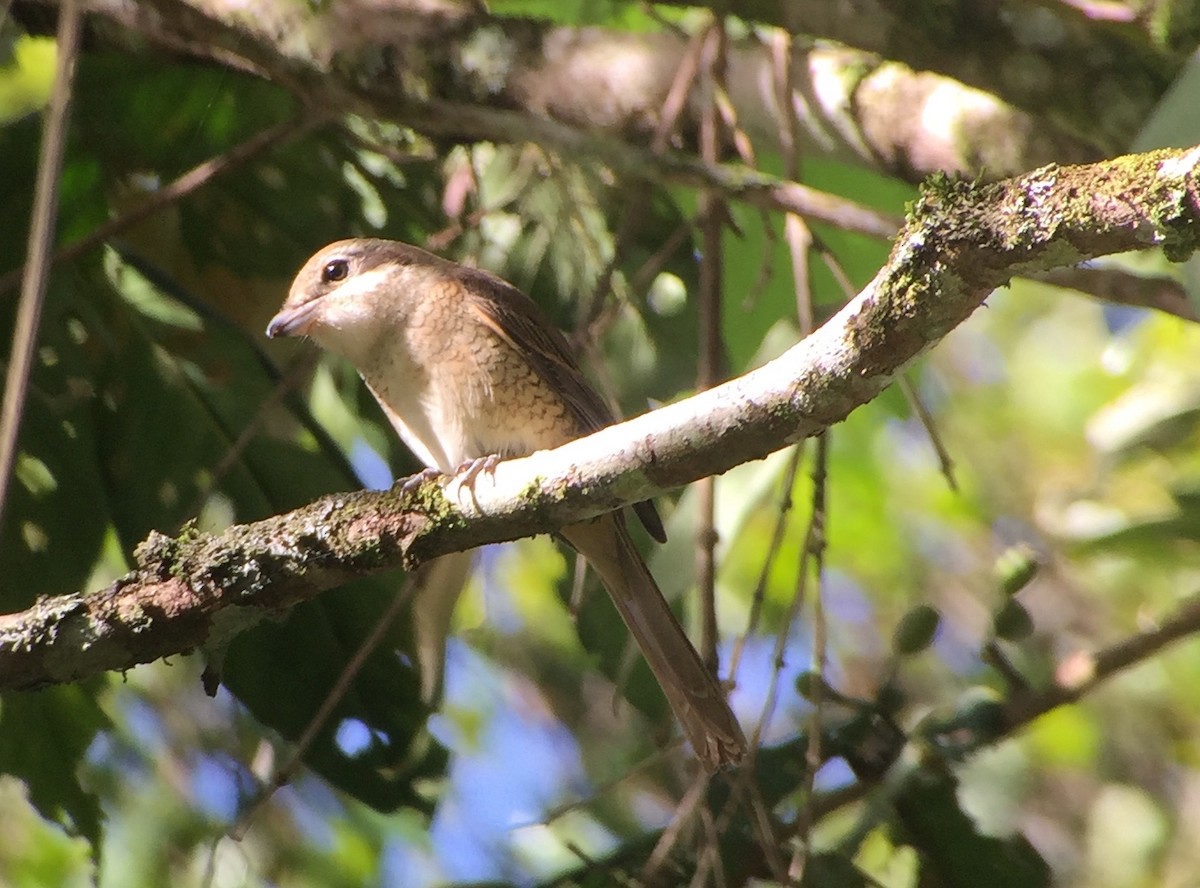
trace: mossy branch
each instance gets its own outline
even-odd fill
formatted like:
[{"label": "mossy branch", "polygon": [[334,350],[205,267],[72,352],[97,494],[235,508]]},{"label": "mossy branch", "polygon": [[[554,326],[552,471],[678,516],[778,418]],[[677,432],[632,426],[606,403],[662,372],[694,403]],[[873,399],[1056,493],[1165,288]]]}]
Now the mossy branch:
[{"label": "mossy branch", "polygon": [[22,613],[0,617],[0,691],[70,681],[221,642],[256,621],[356,577],[423,561],[440,554],[544,532],[725,471],[824,430],[879,394],[899,371],[950,332],[1011,277],[1073,264],[1106,254],[1159,246],[1178,259],[1200,247],[1200,152],[1200,147],[1129,156],[1087,166],[1045,168],[989,186],[942,179],[927,184],[885,267],[861,293],[821,329],[766,366],[701,394],[556,449],[501,463],[467,489],[454,479],[444,487],[431,481],[412,491],[331,495],[298,510],[210,535],[188,529],[175,538],[154,534],[136,550],[137,569],[102,591],[45,599]]}]

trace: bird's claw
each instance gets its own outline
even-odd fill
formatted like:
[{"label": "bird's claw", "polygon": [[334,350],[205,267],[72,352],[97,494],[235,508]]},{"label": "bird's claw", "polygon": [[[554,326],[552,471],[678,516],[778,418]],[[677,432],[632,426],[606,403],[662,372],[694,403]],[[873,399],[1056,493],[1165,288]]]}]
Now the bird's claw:
[{"label": "bird's claw", "polygon": [[479,475],[483,473],[494,474],[495,467],[500,463],[501,457],[494,453],[482,457],[466,460],[458,467],[455,474],[461,485],[472,486]]},{"label": "bird's claw", "polygon": [[[463,461],[456,470],[453,477],[457,478],[462,486],[471,487],[481,473],[493,473],[501,458],[497,453]],[[449,477],[439,469],[431,467],[427,467],[398,483],[403,493],[411,493],[427,482],[436,480],[449,481]]]},{"label": "bird's claw", "polygon": [[443,477],[443,473],[438,469],[430,467],[426,467],[417,473],[408,477],[401,482],[400,488],[403,493],[411,493],[427,482],[435,480]]}]

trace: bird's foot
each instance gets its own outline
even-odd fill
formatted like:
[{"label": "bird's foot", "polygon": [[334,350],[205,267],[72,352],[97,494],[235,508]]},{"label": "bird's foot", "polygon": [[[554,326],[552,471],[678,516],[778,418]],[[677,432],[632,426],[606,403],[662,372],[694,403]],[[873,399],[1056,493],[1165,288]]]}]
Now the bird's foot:
[{"label": "bird's foot", "polygon": [[403,480],[400,484],[400,488],[403,493],[411,493],[427,482],[435,480],[444,477],[444,473],[437,468],[427,467],[417,473]]},{"label": "bird's foot", "polygon": [[494,453],[486,456],[465,460],[457,469],[455,474],[459,479],[461,485],[471,487],[480,474],[484,473],[494,475],[495,468],[501,460],[500,455]]}]

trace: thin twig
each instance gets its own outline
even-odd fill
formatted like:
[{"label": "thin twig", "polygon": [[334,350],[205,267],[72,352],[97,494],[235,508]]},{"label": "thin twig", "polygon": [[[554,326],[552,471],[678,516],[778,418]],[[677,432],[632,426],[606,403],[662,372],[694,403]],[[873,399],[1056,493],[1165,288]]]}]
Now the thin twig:
[{"label": "thin twig", "polygon": [[813,794],[806,804],[808,818],[799,818],[781,827],[778,836],[780,843],[795,838],[802,828],[806,828],[808,823],[817,823],[830,814],[846,806],[862,801],[878,784],[879,780],[868,780],[860,778],[854,782],[836,789]]},{"label": "thin twig", "polygon": [[[810,574],[816,577],[818,586],[823,561],[826,496],[825,490],[827,453],[823,444],[823,435],[818,437],[818,447],[812,471],[813,487],[811,516],[800,558],[796,590],[777,635],[773,655],[774,666],[759,718],[753,728],[749,744],[749,762],[742,770],[743,780],[749,784],[757,752],[777,706],[781,672],[786,663],[785,651],[791,630],[806,602]],[[814,608],[814,645],[813,656],[819,672],[824,661],[824,637],[823,614],[818,603]],[[811,796],[811,780],[819,764],[819,745],[814,746],[810,738],[810,746],[806,752],[808,796]],[[818,734],[821,705],[819,692],[813,701],[813,722],[809,730]],[[769,859],[775,846],[763,847]],[[752,793],[753,789],[747,785],[745,792]],[[803,811],[800,818],[808,821]],[[810,570],[811,563],[816,569]]]},{"label": "thin twig", "polygon": [[[792,44],[790,35],[781,30],[776,33],[770,43],[776,102],[778,136],[785,161],[785,173],[790,180],[798,180],[800,172],[799,156],[796,148],[798,136],[796,115],[791,113],[792,67]],[[802,336],[810,335],[816,325],[811,281],[810,253],[814,243],[813,233],[805,220],[795,213],[786,213],[784,221],[785,238],[790,251],[799,327]]]},{"label": "thin twig", "polygon": [[742,655],[748,640],[757,630],[765,599],[766,587],[777,556],[780,552],[788,520],[793,504],[792,492],[799,466],[805,447],[805,442],[799,442],[792,450],[788,465],[784,472],[779,503],[771,540],[751,598],[750,609],[745,628],[736,641],[730,657],[729,675],[735,686]]},{"label": "thin twig", "polygon": [[[822,587],[828,500],[827,494],[828,438],[823,434],[817,438],[812,471],[812,520],[806,546],[811,548],[814,583],[812,615],[813,634],[812,669],[819,679],[813,683],[802,789],[804,803],[798,815],[800,841],[796,847],[785,877],[801,882],[811,848],[811,829],[816,820],[812,805],[815,776],[821,765],[824,673],[827,630],[823,605]],[[815,330],[815,312],[811,276],[811,257],[816,238],[806,220],[796,213],[787,213],[784,220],[784,231],[791,258],[798,324],[802,336],[807,337]],[[781,32],[771,44],[779,117],[779,136],[786,152],[786,176],[794,181],[801,175],[797,148],[797,116],[792,112],[792,45],[790,35]],[[844,290],[849,283],[836,260],[832,271]],[[831,251],[823,248],[820,253],[827,265],[833,257]]]},{"label": "thin twig", "polygon": [[1155,627],[1125,638],[1093,654],[1082,652],[1064,660],[1057,669],[1054,684],[1044,690],[1014,697],[1006,707],[1004,722],[1006,736],[1057,706],[1075,702],[1098,685],[1121,671],[1141,663],[1171,644],[1200,632],[1200,593],[1189,598]]},{"label": "thin twig", "polygon": [[[702,250],[699,278],[697,391],[710,388],[719,381],[722,358],[721,323],[721,300],[723,279],[722,222],[726,209],[720,194],[707,190],[700,194]],[[698,527],[696,535],[696,577],[701,613],[700,652],[710,668],[716,669],[718,637],[715,592],[717,530],[716,525],[716,481],[712,476],[697,481]],[[703,49],[704,76],[701,80],[703,106],[700,133],[700,147],[704,160],[714,162],[718,154],[722,133],[713,94],[722,74],[724,43],[724,23],[717,18],[709,30]]]},{"label": "thin twig", "polygon": [[670,822],[664,830],[642,869],[641,879],[648,883],[653,883],[655,875],[667,859],[671,851],[679,840],[683,829],[690,821],[697,807],[703,799],[709,782],[708,775],[700,771],[679,803]]},{"label": "thin twig", "polygon": [[703,29],[692,36],[677,68],[670,87],[664,100],[651,142],[651,150],[656,154],[662,154],[668,149],[671,134],[676,131],[678,121],[686,105],[687,100],[697,79],[703,52],[709,38],[709,29]]},{"label": "thin twig", "polygon": [[642,772],[666,759],[682,743],[681,739],[676,739],[664,746],[656,749],[621,773],[604,783],[594,787],[588,796],[566,802],[548,810],[537,820],[524,824],[514,824],[514,829],[524,825],[536,825],[545,826],[562,817],[595,802],[601,797]]},{"label": "thin twig", "polygon": [[810,228],[802,218],[794,214],[786,214],[784,221],[785,238],[790,252],[798,323],[801,335],[806,336],[812,332],[815,327],[815,313],[811,282],[811,264],[809,259],[814,239]]},{"label": "thin twig", "polygon": [[777,835],[776,820],[763,797],[761,784],[754,780],[748,780],[743,783],[748,797],[751,821],[759,845],[763,852],[769,868],[777,881],[784,885],[787,881],[787,869],[780,851],[781,845]]},{"label": "thin twig", "polygon": [[760,732],[754,734],[750,741],[748,759],[738,771],[735,778],[731,783],[731,792],[716,821],[716,828],[723,834],[737,812],[743,808],[749,812],[749,818],[758,842],[770,869],[778,881],[786,883],[786,869],[779,850],[780,846],[775,836],[782,831],[777,828],[777,820],[768,807],[756,778],[756,761],[759,750]]},{"label": "thin twig", "polygon": [[668,237],[662,240],[655,252],[647,258],[631,277],[630,286],[631,293],[639,293],[648,290],[675,253],[687,240],[693,228],[693,222],[684,222],[676,226]]},{"label": "thin twig", "polygon": [[954,462],[941,436],[934,418],[924,404],[907,374],[900,376],[897,381],[901,391],[920,422],[928,437],[938,460],[940,471],[951,490],[957,492],[959,489],[954,470]]},{"label": "thin twig", "polygon": [[980,659],[999,673],[1000,677],[1010,694],[1016,694],[1030,691],[1030,682],[1013,663],[1000,646],[996,638],[991,638],[984,644],[980,653]]},{"label": "thin twig", "polygon": [[60,6],[57,39],[57,61],[53,88],[43,128],[43,137],[37,172],[26,261],[21,271],[21,288],[0,418],[0,527],[11,480],[42,308],[46,291],[58,204],[58,183],[61,175],[83,11],[78,0],[65,0]]},{"label": "thin twig", "polygon": [[1186,287],[1179,281],[1166,277],[1146,277],[1117,266],[1105,265],[1087,265],[1047,270],[1033,275],[1031,279],[1080,292],[1104,301],[1130,306],[1148,308],[1172,314],[1193,322],[1200,321],[1200,315],[1190,301]]},{"label": "thin twig", "polygon": [[719,114],[732,141],[736,151],[742,161],[749,167],[754,168],[758,166],[752,143],[746,131],[739,126],[736,109],[722,81],[715,85],[713,99],[715,107]]},{"label": "thin twig", "polygon": [[857,291],[853,282],[848,275],[832,250],[825,241],[814,233],[813,238],[813,248],[817,250],[827,268],[831,273],[847,301],[853,299]]},{"label": "thin twig", "polygon": [[714,888],[725,888],[727,881],[722,864],[720,849],[720,832],[711,811],[706,806],[701,806],[698,811],[698,815],[705,840],[698,855],[698,864],[689,884],[690,888],[700,888],[708,883],[709,874],[712,874]]},{"label": "thin twig", "polygon": [[[317,355],[316,351],[305,351],[285,372],[281,370],[256,337],[218,308],[194,294],[158,266],[119,243],[113,246],[122,263],[135,271],[163,294],[198,315],[209,330],[215,329],[238,340],[251,354],[265,378],[274,386],[281,386],[286,375],[301,375],[311,367]],[[293,391],[294,386],[285,386],[279,393],[303,429],[315,439],[320,450],[329,456],[347,479],[358,477],[351,464],[323,426],[318,423]],[[211,490],[225,470],[217,469],[207,485]],[[191,517],[201,507],[197,501],[182,514]],[[273,402],[273,395],[260,407],[260,411]],[[260,420],[256,418],[249,422],[256,427]],[[170,360],[178,362],[177,358],[168,356]]]},{"label": "thin twig", "polygon": [[567,839],[564,843],[564,847],[578,859],[582,865],[588,868],[592,868],[596,865],[596,861],[582,849],[577,842]]},{"label": "thin twig", "polygon": [[423,244],[424,248],[432,252],[441,252],[447,250],[451,244],[469,230],[476,230],[488,214],[487,210],[479,209],[467,214],[462,218],[452,220],[448,225],[426,237]]},{"label": "thin twig", "polygon": [[800,840],[791,871],[797,879],[801,879],[811,846],[811,831],[816,822],[809,802],[813,796],[816,774],[822,763],[822,751],[821,747],[825,680],[825,665],[827,658],[827,628],[823,604],[822,587],[826,533],[829,519],[827,490],[828,446],[829,433],[825,432],[817,437],[813,473],[813,502],[814,522],[817,532],[812,535],[814,587],[812,618],[813,629],[812,668],[817,680],[812,683],[811,699],[812,708],[809,720],[806,762],[802,790],[806,803],[799,812],[800,827],[799,834]]},{"label": "thin twig", "polygon": [[785,29],[775,29],[768,41],[776,102],[773,107],[781,153],[785,160],[785,169],[789,179],[796,180],[799,166],[797,149],[799,132],[797,114],[793,111],[792,96],[792,37]]},{"label": "thin twig", "polygon": [[792,628],[807,599],[808,579],[810,572],[810,563],[817,532],[818,517],[813,515],[810,520],[801,554],[796,589],[777,634],[772,656],[774,666],[759,718],[753,729],[749,744],[752,757],[768,727],[777,703],[779,679],[782,668],[786,665],[785,652]]},{"label": "thin twig", "polygon": [[[1074,703],[1123,671],[1142,664],[1176,642],[1193,639],[1200,633],[1200,593],[1185,600],[1156,626],[1120,640],[1095,652],[1080,652],[1067,657],[1059,663],[1053,684],[1035,691],[1022,681],[1025,690],[1015,689],[1001,711],[1001,729],[982,738],[979,747],[995,745],[1007,740],[1038,718],[1057,707]],[[862,799],[881,782],[881,778],[861,778],[853,784],[815,797],[810,812],[813,822],[845,805]],[[797,819],[780,838],[789,838],[799,834],[806,824]]]},{"label": "thin twig", "polygon": [[[900,375],[897,380],[901,391],[920,422],[928,437],[938,459],[940,470],[952,491],[958,491],[953,460],[939,432],[935,419],[929,412],[906,375]],[[856,292],[853,284],[840,262],[826,243],[818,237],[812,237],[811,246],[817,250],[841,289],[847,301],[854,298]],[[788,223],[794,218],[801,224],[805,224],[800,218],[788,215]]]}]

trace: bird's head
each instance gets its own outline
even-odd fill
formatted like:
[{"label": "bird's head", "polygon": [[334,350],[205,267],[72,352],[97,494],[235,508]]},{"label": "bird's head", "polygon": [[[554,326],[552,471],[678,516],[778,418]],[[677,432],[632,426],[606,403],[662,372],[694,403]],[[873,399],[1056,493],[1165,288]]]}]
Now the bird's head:
[{"label": "bird's head", "polygon": [[364,350],[373,348],[379,339],[407,321],[412,306],[442,269],[446,261],[410,245],[384,239],[347,239],[330,244],[313,255],[299,271],[281,308],[267,326],[267,337],[308,336],[324,347],[354,359]]}]

